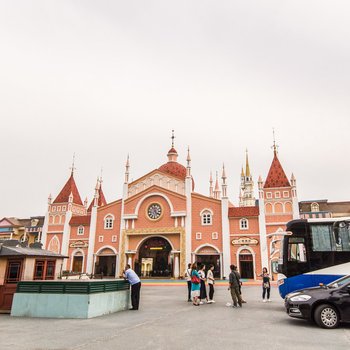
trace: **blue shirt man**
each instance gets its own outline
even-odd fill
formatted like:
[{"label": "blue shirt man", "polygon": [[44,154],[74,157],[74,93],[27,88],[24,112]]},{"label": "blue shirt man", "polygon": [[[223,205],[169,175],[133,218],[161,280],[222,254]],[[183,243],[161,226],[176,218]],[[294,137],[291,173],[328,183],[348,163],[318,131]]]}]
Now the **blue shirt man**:
[{"label": "blue shirt man", "polygon": [[[140,278],[138,276],[135,272],[135,271],[130,268],[130,267],[125,270],[125,277],[129,282],[132,286],[133,285],[140,282]],[[128,264],[127,266],[129,266]]]},{"label": "blue shirt man", "polygon": [[126,267],[124,273],[124,278],[127,279],[131,286],[131,298],[132,308],[129,310],[138,310],[139,306],[140,293],[141,283],[140,279],[136,273],[132,270],[130,265],[126,265]]}]

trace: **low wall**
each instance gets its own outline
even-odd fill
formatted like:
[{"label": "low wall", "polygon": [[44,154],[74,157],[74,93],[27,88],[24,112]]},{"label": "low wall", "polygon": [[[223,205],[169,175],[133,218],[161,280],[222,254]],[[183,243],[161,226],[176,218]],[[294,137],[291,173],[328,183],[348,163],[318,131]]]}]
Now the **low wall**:
[{"label": "low wall", "polygon": [[68,281],[27,281],[19,283],[13,301],[11,312],[11,316],[34,317],[61,318],[91,318],[128,309],[130,301],[129,284],[123,280],[83,281]]}]

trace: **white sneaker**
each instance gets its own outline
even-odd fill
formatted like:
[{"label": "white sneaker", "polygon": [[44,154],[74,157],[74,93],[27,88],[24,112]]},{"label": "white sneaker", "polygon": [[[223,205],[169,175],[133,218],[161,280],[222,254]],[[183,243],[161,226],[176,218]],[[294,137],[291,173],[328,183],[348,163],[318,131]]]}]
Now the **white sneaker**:
[{"label": "white sneaker", "polygon": [[211,300],[211,303],[215,303],[215,301],[213,300]]},{"label": "white sneaker", "polygon": [[203,305],[204,304],[201,300],[199,303],[199,305]]},{"label": "white sneaker", "polygon": [[227,308],[228,307],[232,306],[232,304],[228,302],[229,303],[226,303]]},{"label": "white sneaker", "polygon": [[208,304],[211,304],[212,302],[213,301],[209,300],[205,302]]},{"label": "white sneaker", "polygon": [[263,299],[263,302],[266,303],[266,299]]},{"label": "white sneaker", "polygon": [[269,299],[266,301],[271,302],[271,300]]}]

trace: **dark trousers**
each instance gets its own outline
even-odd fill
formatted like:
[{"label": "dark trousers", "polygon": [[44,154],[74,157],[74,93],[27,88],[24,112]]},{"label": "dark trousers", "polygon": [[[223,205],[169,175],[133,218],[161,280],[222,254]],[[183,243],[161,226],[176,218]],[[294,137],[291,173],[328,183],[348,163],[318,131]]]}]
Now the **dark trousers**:
[{"label": "dark trousers", "polygon": [[265,299],[265,295],[267,292],[267,299],[270,299],[270,288],[264,288],[263,286],[263,291],[262,298]]},{"label": "dark trousers", "polygon": [[191,281],[187,281],[188,291],[188,300],[191,300],[191,285],[192,285]]},{"label": "dark trousers", "polygon": [[214,290],[214,285],[212,284],[208,284],[209,286],[209,300],[213,300]]},{"label": "dark trousers", "polygon": [[205,283],[202,279],[201,282],[200,293],[200,297],[201,301],[203,299],[207,299],[207,295]]},{"label": "dark trousers", "polygon": [[136,310],[138,310],[139,306],[140,293],[141,283],[142,282],[140,282],[131,286],[131,298],[132,308]]}]

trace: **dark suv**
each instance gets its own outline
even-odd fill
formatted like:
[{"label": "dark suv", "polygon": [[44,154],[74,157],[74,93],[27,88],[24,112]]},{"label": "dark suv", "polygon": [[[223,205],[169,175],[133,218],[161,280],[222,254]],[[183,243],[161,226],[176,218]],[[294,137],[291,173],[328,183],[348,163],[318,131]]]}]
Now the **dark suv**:
[{"label": "dark suv", "polygon": [[286,295],[285,300],[285,305],[288,316],[307,319],[315,321],[318,326],[329,329],[337,327],[341,321],[344,322],[350,322],[350,274],[327,285],[320,285],[319,287],[309,288],[295,292]]}]

